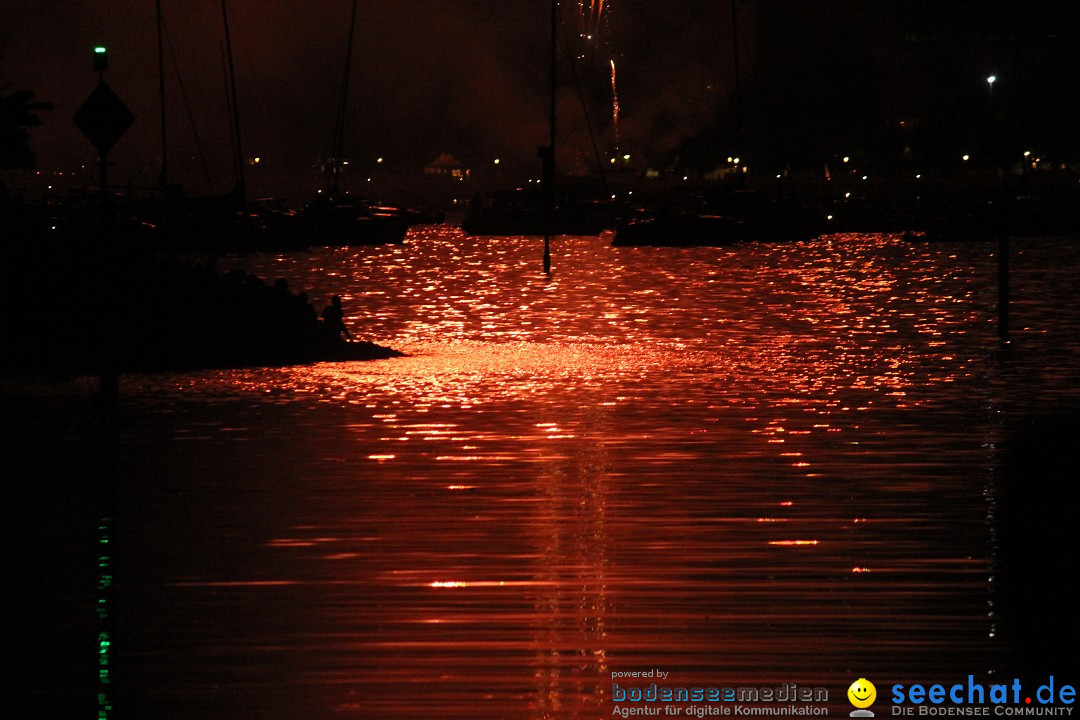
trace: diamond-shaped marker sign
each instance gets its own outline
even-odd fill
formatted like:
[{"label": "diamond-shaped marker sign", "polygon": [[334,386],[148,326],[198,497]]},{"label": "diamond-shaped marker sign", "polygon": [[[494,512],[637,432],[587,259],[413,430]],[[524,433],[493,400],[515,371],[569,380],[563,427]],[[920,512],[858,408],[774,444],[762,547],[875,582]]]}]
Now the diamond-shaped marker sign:
[{"label": "diamond-shaped marker sign", "polygon": [[88,138],[98,151],[103,157],[130,126],[134,120],[134,116],[114,92],[102,80],[75,114],[73,120],[77,126]]}]

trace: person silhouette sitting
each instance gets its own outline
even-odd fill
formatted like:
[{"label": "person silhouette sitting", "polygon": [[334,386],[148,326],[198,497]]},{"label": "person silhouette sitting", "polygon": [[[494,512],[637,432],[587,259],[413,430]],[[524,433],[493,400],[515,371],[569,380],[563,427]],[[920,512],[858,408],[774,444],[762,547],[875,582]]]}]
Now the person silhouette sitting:
[{"label": "person silhouette sitting", "polygon": [[351,333],[343,322],[344,315],[340,296],[334,295],[331,301],[331,304],[325,307],[321,315],[324,328],[328,337],[338,340],[343,333],[348,340],[353,340]]}]

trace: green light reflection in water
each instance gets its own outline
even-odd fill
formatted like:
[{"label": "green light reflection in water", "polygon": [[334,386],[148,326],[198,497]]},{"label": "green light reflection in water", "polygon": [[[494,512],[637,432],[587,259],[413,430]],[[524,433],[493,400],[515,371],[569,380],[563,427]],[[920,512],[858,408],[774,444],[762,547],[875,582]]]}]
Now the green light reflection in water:
[{"label": "green light reflection in water", "polygon": [[97,638],[98,648],[97,717],[101,720],[109,718],[113,709],[112,695],[111,656],[113,634],[110,610],[113,604],[113,591],[112,558],[109,552],[110,541],[113,534],[113,518],[103,517],[98,526],[99,555],[98,560],[98,596],[96,606],[99,630]]}]

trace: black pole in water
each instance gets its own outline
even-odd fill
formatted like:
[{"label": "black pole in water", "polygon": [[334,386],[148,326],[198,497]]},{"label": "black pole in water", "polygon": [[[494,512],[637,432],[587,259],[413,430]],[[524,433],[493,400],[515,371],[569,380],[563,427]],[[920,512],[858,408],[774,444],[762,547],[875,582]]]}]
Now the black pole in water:
[{"label": "black pole in water", "polygon": [[99,181],[101,186],[99,195],[100,209],[100,224],[98,231],[102,244],[101,251],[108,256],[102,294],[101,318],[103,334],[103,349],[99,389],[101,401],[105,406],[115,406],[118,400],[119,386],[118,365],[116,357],[118,340],[116,327],[117,319],[111,315],[115,310],[115,285],[118,280],[115,276],[112,254],[116,252],[112,238],[114,219],[114,212],[107,188],[107,153],[102,152],[99,158],[100,170]]},{"label": "black pole in water", "polygon": [[545,234],[545,241],[543,261],[545,274],[550,275],[551,271],[550,232]]},{"label": "black pole in water", "polygon": [[1004,342],[1009,342],[1009,225],[1009,208],[1004,204],[1008,202],[1006,195],[1007,180],[1005,180],[1006,187],[1003,187],[1002,200],[1003,204],[1001,221],[999,225],[998,260],[998,329],[999,339]]},{"label": "black pole in water", "polygon": [[99,156],[99,202],[103,228],[107,228],[111,225],[110,218],[109,198],[107,186],[107,153],[103,152]]},{"label": "black pole in water", "polygon": [[[115,308],[111,300],[117,278],[106,276],[105,283],[103,309],[103,320],[105,333],[99,390],[102,402],[106,407],[115,405],[118,399],[119,383],[117,364],[115,356],[116,344],[115,319],[106,315]],[[113,204],[108,189],[108,176],[107,145],[100,145],[99,150],[99,206],[100,222],[98,230],[101,238],[105,244],[103,251],[107,253],[115,252],[110,240],[115,218]],[[108,67],[108,54],[105,46],[96,46],[94,50],[94,68],[99,74],[99,91],[105,87],[104,74]],[[114,264],[110,261],[107,266],[112,271]]]},{"label": "black pole in water", "polygon": [[[115,217],[107,182],[107,151],[112,142],[96,143],[99,151],[100,221],[97,230],[106,258],[100,313],[103,332],[99,405],[101,460],[101,504],[99,511],[96,560],[97,566],[97,587],[96,601],[97,626],[96,645],[97,675],[96,694],[97,718],[104,720],[113,717],[116,698],[114,644],[116,640],[115,594],[116,524],[118,489],[118,434],[117,417],[119,382],[117,352],[118,336],[116,310],[116,291],[115,248],[113,234]],[[94,48],[94,68],[99,74],[99,91],[105,88],[104,73],[108,66],[107,50],[103,45]],[[160,23],[160,3],[158,7]]]},{"label": "black pole in water", "polygon": [[554,162],[554,146],[541,147],[541,153],[543,168],[543,188],[541,193],[544,210],[544,243],[543,264],[545,274],[551,275],[551,259],[550,244],[554,222],[554,194],[553,190]]}]

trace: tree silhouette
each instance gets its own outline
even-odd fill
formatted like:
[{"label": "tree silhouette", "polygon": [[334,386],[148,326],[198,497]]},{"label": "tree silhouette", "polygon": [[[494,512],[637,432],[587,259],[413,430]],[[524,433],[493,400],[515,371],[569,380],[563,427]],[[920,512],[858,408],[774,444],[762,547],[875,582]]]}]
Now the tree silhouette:
[{"label": "tree silhouette", "polygon": [[36,113],[52,109],[51,103],[43,102],[34,102],[35,92],[28,90],[21,90],[0,96],[0,169],[9,169],[34,168],[35,154],[29,144],[29,129],[42,123]]}]

